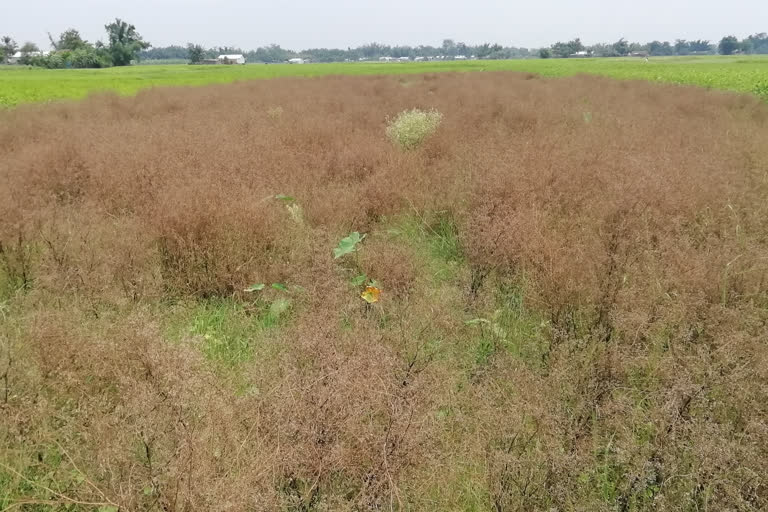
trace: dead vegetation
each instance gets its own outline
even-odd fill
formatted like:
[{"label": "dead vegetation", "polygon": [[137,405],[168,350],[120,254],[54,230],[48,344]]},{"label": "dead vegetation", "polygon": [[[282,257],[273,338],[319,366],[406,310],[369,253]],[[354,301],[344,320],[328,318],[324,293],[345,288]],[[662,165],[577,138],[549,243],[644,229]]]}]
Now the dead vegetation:
[{"label": "dead vegetation", "polygon": [[[749,96],[587,77],[552,80],[506,73],[423,75],[404,86],[394,77],[285,79],[192,89],[157,89],[127,99],[103,94],[82,102],[23,107],[0,115],[0,510],[269,510],[756,510],[768,508],[768,189],[768,106]],[[404,152],[386,137],[387,119],[414,108],[442,113],[442,124],[420,147]],[[351,231],[369,234],[357,251],[334,261],[332,248]],[[360,298],[360,276],[379,282],[382,301],[368,306]],[[262,291],[243,292],[252,283],[266,283]]]}]

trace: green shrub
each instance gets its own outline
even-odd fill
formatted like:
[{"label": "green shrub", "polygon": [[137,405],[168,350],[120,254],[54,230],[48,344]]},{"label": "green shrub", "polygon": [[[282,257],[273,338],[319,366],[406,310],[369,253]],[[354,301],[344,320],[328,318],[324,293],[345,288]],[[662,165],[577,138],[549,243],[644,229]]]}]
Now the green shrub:
[{"label": "green shrub", "polygon": [[32,57],[28,59],[27,64],[50,69],[78,68],[104,68],[113,66],[109,55],[106,50],[90,47],[87,47],[75,50],[63,50],[54,52],[47,56]]},{"label": "green shrub", "polygon": [[436,131],[442,120],[443,115],[436,110],[424,111],[417,109],[407,111],[403,111],[394,119],[389,121],[386,133],[391,140],[402,148],[407,150],[412,149],[420,145],[425,139]]}]

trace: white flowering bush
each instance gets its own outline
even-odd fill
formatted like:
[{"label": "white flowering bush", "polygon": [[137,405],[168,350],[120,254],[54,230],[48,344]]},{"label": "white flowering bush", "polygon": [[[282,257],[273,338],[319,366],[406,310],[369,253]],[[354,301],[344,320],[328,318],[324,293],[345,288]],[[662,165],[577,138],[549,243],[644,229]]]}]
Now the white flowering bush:
[{"label": "white flowering bush", "polygon": [[267,109],[267,115],[273,120],[277,120],[281,118],[284,112],[284,109],[280,106],[275,106],[277,107],[272,107]]},{"label": "white flowering bush", "polygon": [[436,131],[442,120],[443,115],[436,110],[424,111],[419,109],[405,110],[399,114],[394,119],[389,120],[386,132],[388,137],[397,145],[406,150],[414,149],[420,145],[425,139]]}]

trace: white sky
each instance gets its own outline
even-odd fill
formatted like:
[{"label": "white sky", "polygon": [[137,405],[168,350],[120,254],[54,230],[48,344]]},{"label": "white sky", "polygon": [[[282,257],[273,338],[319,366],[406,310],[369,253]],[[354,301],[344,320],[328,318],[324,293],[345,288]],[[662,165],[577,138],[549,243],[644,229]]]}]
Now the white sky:
[{"label": "white sky", "polygon": [[92,42],[104,38],[103,25],[117,17],[134,24],[145,39],[157,46],[192,42],[209,46],[237,46],[247,50],[273,43],[292,49],[356,46],[374,41],[389,44],[440,44],[444,38],[471,43],[490,42],[523,47],[538,47],[580,36],[584,43],[613,42],[624,36],[630,41],[673,40],[677,38],[719,40],[722,36],[732,34],[741,38],[756,32],[768,32],[768,0],[642,0],[638,2],[622,2],[615,0],[537,0],[515,1],[493,0],[400,0],[378,1],[355,0],[117,0],[3,0],[0,19],[0,35],[11,34],[20,44],[28,40],[48,48],[47,31],[56,35],[70,27],[79,29],[84,38]]}]

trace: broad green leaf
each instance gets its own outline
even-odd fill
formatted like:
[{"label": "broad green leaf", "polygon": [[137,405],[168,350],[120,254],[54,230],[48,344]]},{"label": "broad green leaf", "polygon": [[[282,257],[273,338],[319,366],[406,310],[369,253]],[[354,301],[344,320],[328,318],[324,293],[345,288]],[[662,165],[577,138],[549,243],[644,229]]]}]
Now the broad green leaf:
[{"label": "broad green leaf", "polygon": [[258,284],[254,284],[243,290],[245,292],[251,292],[260,291],[264,289],[266,284],[262,283],[256,283]]},{"label": "broad green leaf", "polygon": [[351,283],[355,286],[359,286],[363,285],[366,281],[367,280],[367,276],[365,274],[361,274],[352,278]]},{"label": "broad green leaf", "polygon": [[98,507],[97,512],[118,512],[118,509],[119,510],[117,506],[107,505],[103,505]]},{"label": "broad green leaf", "polygon": [[291,202],[296,201],[294,197],[282,194],[277,194],[274,199],[280,200],[286,202]]},{"label": "broad green leaf", "polygon": [[360,235],[360,232],[352,232],[349,236],[344,238],[340,241],[338,246],[334,250],[334,259],[337,259],[356,250],[356,246],[367,236],[366,234]]},{"label": "broad green leaf", "polygon": [[274,289],[281,291],[288,291],[288,287],[283,284],[279,283],[274,283],[270,286]]}]

